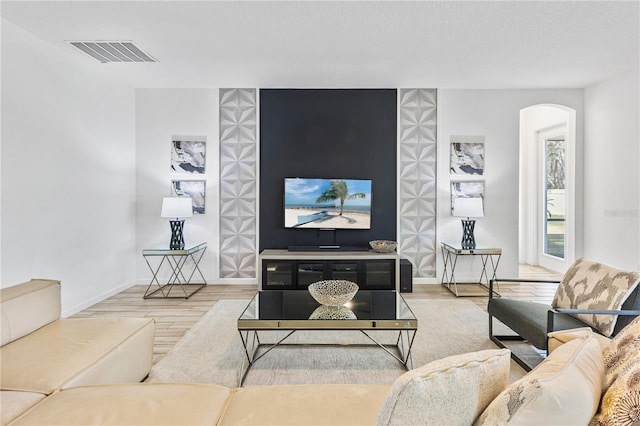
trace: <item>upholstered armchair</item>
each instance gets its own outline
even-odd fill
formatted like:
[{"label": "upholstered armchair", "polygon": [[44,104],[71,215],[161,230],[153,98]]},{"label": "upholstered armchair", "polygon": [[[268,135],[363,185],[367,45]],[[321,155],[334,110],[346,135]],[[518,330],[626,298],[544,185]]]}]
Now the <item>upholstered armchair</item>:
[{"label": "upholstered armchair", "polygon": [[[555,331],[585,327],[589,327],[595,332],[607,337],[613,337],[636,317],[640,315],[640,297],[639,290],[640,272],[627,272],[596,262],[578,258],[559,281],[514,279],[495,279],[490,281],[489,297],[487,309],[489,316],[489,338],[500,347],[507,348],[505,342],[511,340],[526,341],[540,350],[548,351],[548,334]],[[502,282],[527,283],[556,282],[558,286],[551,305],[499,297],[493,290],[493,286]],[[494,335],[494,318],[510,328],[516,335]],[[512,351],[512,358],[528,371],[532,367]]]}]

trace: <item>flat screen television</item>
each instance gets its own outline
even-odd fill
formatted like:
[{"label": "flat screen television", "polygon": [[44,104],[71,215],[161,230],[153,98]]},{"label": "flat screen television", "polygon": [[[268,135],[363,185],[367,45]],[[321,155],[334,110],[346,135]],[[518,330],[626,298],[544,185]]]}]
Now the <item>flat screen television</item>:
[{"label": "flat screen television", "polygon": [[371,229],[371,219],[372,181],[360,179],[293,178],[284,178],[284,218],[285,228],[336,229]]}]

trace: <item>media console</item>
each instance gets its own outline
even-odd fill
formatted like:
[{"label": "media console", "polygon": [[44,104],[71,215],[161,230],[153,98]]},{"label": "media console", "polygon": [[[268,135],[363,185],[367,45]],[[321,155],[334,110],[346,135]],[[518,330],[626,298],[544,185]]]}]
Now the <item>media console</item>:
[{"label": "media console", "polygon": [[368,251],[371,249],[366,246],[353,246],[331,245],[318,245],[316,246],[296,245],[294,246],[289,246],[287,250],[291,252],[298,252],[302,251],[307,252],[314,252],[337,251],[357,251],[359,252],[364,251]]},{"label": "media console", "polygon": [[390,253],[379,253],[372,250],[348,251],[335,249],[331,250],[319,249],[312,251],[292,251],[284,249],[266,249],[259,254],[259,274],[258,279],[261,290],[306,289],[313,282],[328,279],[342,279],[355,282],[364,290],[393,290],[400,291],[400,257],[396,252]]}]

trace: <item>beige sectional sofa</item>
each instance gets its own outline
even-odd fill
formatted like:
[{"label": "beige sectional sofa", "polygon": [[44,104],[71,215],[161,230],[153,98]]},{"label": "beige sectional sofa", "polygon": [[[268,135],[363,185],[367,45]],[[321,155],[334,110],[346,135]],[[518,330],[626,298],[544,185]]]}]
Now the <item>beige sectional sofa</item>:
[{"label": "beige sectional sofa", "polygon": [[99,318],[61,319],[61,286],[59,281],[47,280],[32,280],[28,282],[0,290],[1,340],[0,356],[1,420],[5,424],[39,401],[61,389],[78,386],[133,382],[139,382],[145,378],[151,368],[155,333],[154,319],[144,318]]},{"label": "beige sectional sofa", "polygon": [[[10,421],[9,425],[84,425],[97,424],[120,425],[306,425],[414,424],[481,425],[510,424],[632,424],[638,412],[637,397],[640,393],[640,317],[611,340],[599,338],[588,328],[554,333],[550,346],[553,350],[546,360],[520,380],[509,384],[510,352],[506,349],[486,350],[444,358],[405,373],[392,385],[287,385],[232,388],[210,384],[184,383],[115,383],[107,379],[98,385],[67,380],[50,393],[28,391],[30,407]],[[15,391],[2,388],[2,409],[4,414],[6,394],[11,402]]]}]

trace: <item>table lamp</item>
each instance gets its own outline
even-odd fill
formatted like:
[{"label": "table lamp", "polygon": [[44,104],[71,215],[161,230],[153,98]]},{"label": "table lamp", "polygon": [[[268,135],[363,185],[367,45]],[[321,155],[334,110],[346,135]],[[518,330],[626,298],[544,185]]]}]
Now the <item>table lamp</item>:
[{"label": "table lamp", "polygon": [[461,243],[462,249],[475,249],[476,245],[474,235],[475,220],[469,218],[474,217],[484,217],[483,206],[483,199],[478,197],[474,198],[455,198],[454,201],[452,215],[458,217],[466,217],[466,219],[461,219],[463,230],[462,242]]},{"label": "table lamp", "polygon": [[170,221],[171,232],[172,231],[170,246],[169,246],[171,250],[180,250],[184,249],[183,229],[184,225],[184,218],[193,216],[192,199],[189,197],[164,197],[163,200],[161,212],[161,217],[174,219]]}]

